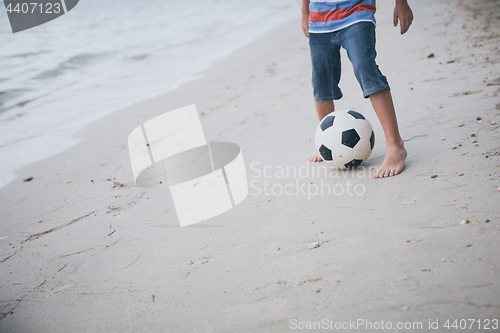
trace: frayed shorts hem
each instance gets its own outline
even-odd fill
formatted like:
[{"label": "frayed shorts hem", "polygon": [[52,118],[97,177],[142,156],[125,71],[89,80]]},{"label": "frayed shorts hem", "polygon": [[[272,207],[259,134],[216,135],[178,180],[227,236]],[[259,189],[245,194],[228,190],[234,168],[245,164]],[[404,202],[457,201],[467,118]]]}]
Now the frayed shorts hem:
[{"label": "frayed shorts hem", "polygon": [[317,102],[323,102],[335,100],[340,100],[343,96],[341,93],[340,95],[325,97],[318,98],[314,98],[314,101]]},{"label": "frayed shorts hem", "polygon": [[363,96],[364,98],[368,98],[370,95],[380,91],[387,90],[391,90],[389,85],[388,84],[384,84],[373,88],[368,89],[363,91]]}]

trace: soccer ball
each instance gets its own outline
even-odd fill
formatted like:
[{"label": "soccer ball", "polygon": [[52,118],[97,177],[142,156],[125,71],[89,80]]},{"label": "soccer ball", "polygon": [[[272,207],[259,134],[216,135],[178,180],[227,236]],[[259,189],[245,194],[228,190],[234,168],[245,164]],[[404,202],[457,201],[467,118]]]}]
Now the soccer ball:
[{"label": "soccer ball", "polygon": [[350,110],[342,110],[332,112],[322,119],[317,128],[315,135],[315,146],[323,160],[340,169],[344,169],[357,167],[369,157],[373,149],[375,141],[375,136],[371,124],[360,113]]}]

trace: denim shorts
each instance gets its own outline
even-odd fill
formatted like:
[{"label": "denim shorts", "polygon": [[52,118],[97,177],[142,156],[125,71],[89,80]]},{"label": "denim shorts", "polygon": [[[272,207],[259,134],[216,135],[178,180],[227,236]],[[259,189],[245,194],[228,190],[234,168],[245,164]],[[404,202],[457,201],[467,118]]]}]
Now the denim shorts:
[{"label": "denim shorts", "polygon": [[309,41],[312,64],[312,82],[314,94],[314,101],[321,102],[340,99],[343,95],[338,85],[341,77],[341,65],[340,48],[343,47],[347,52],[348,57],[353,66],[354,73],[362,89],[364,99],[376,92],[390,89],[389,85],[386,78],[380,71],[375,61],[376,56],[375,43],[375,26],[372,22],[362,21],[337,31],[325,33],[309,33]]}]

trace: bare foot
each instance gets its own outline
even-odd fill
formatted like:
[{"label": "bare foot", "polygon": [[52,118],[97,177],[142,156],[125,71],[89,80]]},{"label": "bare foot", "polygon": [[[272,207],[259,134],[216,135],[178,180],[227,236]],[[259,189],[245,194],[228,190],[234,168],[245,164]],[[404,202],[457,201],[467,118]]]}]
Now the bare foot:
[{"label": "bare foot", "polygon": [[377,170],[374,175],[375,178],[380,178],[391,177],[399,174],[403,169],[405,161],[407,154],[407,152],[403,144],[399,145],[389,146],[384,160],[381,166]]},{"label": "bare foot", "polygon": [[323,160],[317,151],[309,155],[308,160],[312,162],[319,162],[323,161]]}]

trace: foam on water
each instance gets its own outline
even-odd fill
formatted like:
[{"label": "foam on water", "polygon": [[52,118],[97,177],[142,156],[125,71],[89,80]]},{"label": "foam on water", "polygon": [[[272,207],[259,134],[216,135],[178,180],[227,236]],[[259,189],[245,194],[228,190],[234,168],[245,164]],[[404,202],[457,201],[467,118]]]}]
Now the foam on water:
[{"label": "foam on water", "polygon": [[231,0],[193,1],[177,0],[162,1],[152,0],[82,0],[71,12],[43,25],[15,34],[11,32],[6,13],[0,9],[0,69],[0,187],[14,179],[15,169],[58,153],[77,143],[71,136],[84,126],[118,108],[174,89],[180,85],[194,79],[213,62],[226,56],[300,13],[300,0],[255,0],[237,1]]}]

